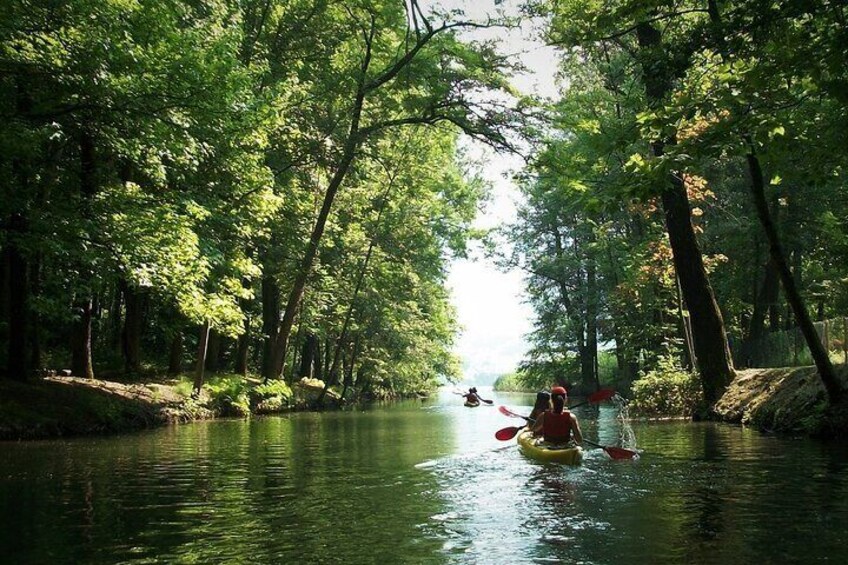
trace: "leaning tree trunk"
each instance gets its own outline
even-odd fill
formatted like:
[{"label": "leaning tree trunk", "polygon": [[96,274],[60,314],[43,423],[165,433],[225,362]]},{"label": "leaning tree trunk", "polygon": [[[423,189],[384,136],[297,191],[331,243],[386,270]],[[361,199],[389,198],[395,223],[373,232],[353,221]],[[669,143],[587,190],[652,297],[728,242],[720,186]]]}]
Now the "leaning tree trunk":
[{"label": "leaning tree trunk", "polygon": [[[661,199],[675,268],[679,278],[684,299],[690,313],[695,354],[698,361],[705,401],[710,405],[715,403],[734,376],[734,371],[723,320],[705,269],[701,252],[691,220],[691,212],[686,188],[680,174],[675,173],[668,175],[669,186],[663,191]],[[670,89],[671,79],[667,70],[668,63],[662,50],[660,33],[650,23],[640,22],[636,29],[643,69],[643,78],[649,102],[656,107],[662,104]],[[658,158],[662,156],[666,145],[675,143],[673,138],[665,141],[655,141],[651,144],[653,153]]]},{"label": "leaning tree trunk", "polygon": [[844,394],[844,390],[833,369],[828,352],[820,340],[788,265],[775,224],[772,220],[765,195],[765,184],[760,163],[755,151],[753,141],[747,134],[745,138],[749,148],[747,160],[751,181],[751,189],[758,217],[768,239],[771,258],[780,276],[787,300],[803,334],[829,398],[831,405],[836,405]]},{"label": "leaning tree trunk", "polygon": [[199,395],[204,382],[204,375],[207,353],[207,349],[210,332],[210,324],[208,320],[201,326],[200,333],[197,358],[195,368],[195,374],[193,388],[195,397]]},{"label": "leaning tree trunk", "polygon": [[[797,286],[781,244],[777,229],[771,215],[765,194],[765,184],[762,170],[752,137],[749,133],[743,131],[742,136],[748,148],[746,159],[750,176],[752,194],[758,218],[765,232],[769,246],[770,256],[779,274],[786,297],[807,344],[827,393],[831,405],[836,405],[844,395],[844,390],[834,371],[827,350],[820,340]],[[721,29],[722,23],[717,2],[713,0],[708,0],[708,12],[724,60],[729,57],[725,39]]]},{"label": "leaning tree trunk", "polygon": [[[335,197],[353,161],[357,145],[355,133],[356,129],[352,128],[349,141],[338,167],[327,188],[319,215],[313,228],[307,248],[296,275],[274,343],[273,356],[273,377],[282,378],[283,367],[288,349],[289,340],[295,319],[295,315],[302,299],[308,277],[311,271]],[[358,125],[359,113],[354,116]],[[361,113],[361,99],[358,108]]]},{"label": "leaning tree trunk", "polygon": [[205,369],[211,373],[215,373],[219,372],[220,366],[220,354],[223,336],[217,331],[211,330],[209,334],[207,347],[206,362]]}]

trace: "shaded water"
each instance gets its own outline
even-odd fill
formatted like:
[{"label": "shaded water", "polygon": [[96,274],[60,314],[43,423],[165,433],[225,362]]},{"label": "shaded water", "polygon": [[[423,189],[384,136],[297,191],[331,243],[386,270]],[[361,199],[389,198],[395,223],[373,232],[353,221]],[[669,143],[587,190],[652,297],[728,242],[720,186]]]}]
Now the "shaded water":
[{"label": "shaded water", "polygon": [[[0,561],[12,563],[84,562],[107,563],[339,562],[344,563],[655,563],[848,562],[848,448],[805,440],[778,438],[717,424],[639,423],[633,426],[643,454],[639,461],[611,461],[599,450],[588,451],[580,468],[535,464],[520,455],[513,442],[500,443],[492,436],[498,428],[520,424],[489,407],[463,408],[460,397],[446,394],[432,401],[403,403],[364,411],[201,423],[118,437],[0,445]],[[621,429],[611,408],[578,408],[585,437],[614,444]],[[504,394],[494,399],[521,412],[529,412],[530,396]]]}]

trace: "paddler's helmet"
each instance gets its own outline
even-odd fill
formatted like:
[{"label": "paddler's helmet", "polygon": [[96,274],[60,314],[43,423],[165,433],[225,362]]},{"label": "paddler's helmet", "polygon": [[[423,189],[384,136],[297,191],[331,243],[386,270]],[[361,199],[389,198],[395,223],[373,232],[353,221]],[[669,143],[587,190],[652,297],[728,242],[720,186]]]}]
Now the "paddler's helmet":
[{"label": "paddler's helmet", "polygon": [[551,388],[551,395],[553,396],[560,395],[567,398],[567,392],[565,388],[561,386],[556,386]]}]

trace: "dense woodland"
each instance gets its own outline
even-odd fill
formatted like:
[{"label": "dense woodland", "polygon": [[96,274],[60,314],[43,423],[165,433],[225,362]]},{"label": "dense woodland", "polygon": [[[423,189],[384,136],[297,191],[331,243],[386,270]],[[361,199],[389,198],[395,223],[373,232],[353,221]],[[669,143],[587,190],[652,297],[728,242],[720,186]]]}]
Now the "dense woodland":
[{"label": "dense woodland", "polygon": [[[831,361],[844,362],[848,292],[848,187],[845,180],[848,152],[848,30],[845,3],[834,0],[743,1],[699,0],[561,0],[533,3],[532,9],[549,20],[545,40],[561,48],[562,95],[550,107],[551,125],[534,162],[520,181],[525,200],[516,223],[501,233],[515,244],[514,252],[500,257],[505,264],[522,268],[528,275],[530,299],[537,315],[531,351],[519,377],[523,384],[540,386],[559,379],[594,390],[599,381],[599,344],[610,344],[618,380],[627,384],[647,372],[698,372],[705,400],[715,401],[738,367],[758,366],[753,353],[764,337],[796,328],[809,363],[815,363],[832,403],[844,395]],[[812,321],[836,318],[830,338],[816,334]]]},{"label": "dense woodland", "polygon": [[[517,221],[492,235],[503,264],[524,269],[536,317],[531,349],[518,377],[528,386],[564,381],[590,391],[599,386],[599,349],[614,354],[616,382],[628,384],[652,371],[697,373],[705,402],[714,403],[740,366],[754,365],[758,343],[768,335],[795,329],[833,404],[845,395],[832,364],[845,350],[848,307],[848,216],[845,179],[848,138],[848,29],[844,4],[837,0],[680,0],[530,1],[523,14],[544,23],[544,41],[559,48],[562,96],[549,104],[521,99],[507,83],[515,62],[490,43],[469,41],[467,31],[516,24],[515,20],[470,21],[459,11],[428,12],[415,1],[248,0],[146,1],[139,0],[13,1],[0,13],[0,163],[2,186],[0,361],[9,379],[28,380],[44,370],[69,367],[73,375],[171,373],[197,368],[195,388],[201,387],[204,370],[259,374],[266,380],[313,377],[362,392],[423,391],[460,370],[451,350],[457,327],[445,285],[447,261],[464,251],[485,186],[474,163],[463,155],[463,135],[509,151],[521,134],[534,148],[519,182],[524,196]],[[842,333],[822,338],[813,320],[842,319]]]},{"label": "dense woodland", "polygon": [[460,32],[496,22],[469,22],[458,12],[425,13],[416,1],[228,0],[34,0],[5,3],[0,18],[0,178],[2,182],[0,362],[8,378],[26,381],[45,369],[69,369],[76,376],[179,372],[205,366],[210,371],[260,374],[266,379],[312,377],[366,392],[393,393],[433,388],[438,376],[456,377],[459,365],[451,351],[457,327],[445,283],[448,259],[463,253],[485,185],[459,146],[461,133],[501,147],[518,112],[504,77],[508,62],[487,45],[459,40]]}]

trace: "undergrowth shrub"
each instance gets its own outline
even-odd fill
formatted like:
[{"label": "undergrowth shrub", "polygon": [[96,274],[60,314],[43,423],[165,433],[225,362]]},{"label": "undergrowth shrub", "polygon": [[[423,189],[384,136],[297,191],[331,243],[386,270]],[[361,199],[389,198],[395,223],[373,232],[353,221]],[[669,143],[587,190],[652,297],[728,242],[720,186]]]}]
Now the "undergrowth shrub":
[{"label": "undergrowth shrub", "polygon": [[647,373],[632,384],[632,400],[630,404],[630,409],[634,415],[657,416],[676,416],[691,417],[702,402],[703,397],[700,380],[696,374],[683,369],[674,357],[664,357],[659,360],[657,368]]},{"label": "undergrowth shrub", "polygon": [[249,383],[243,375],[217,375],[209,379],[205,386],[210,398],[210,408],[223,415],[240,416],[244,417],[250,415]]},{"label": "undergrowth shrub", "polygon": [[271,380],[255,387],[251,391],[251,399],[256,412],[260,413],[278,411],[289,405],[293,395],[291,388],[282,380]]}]

